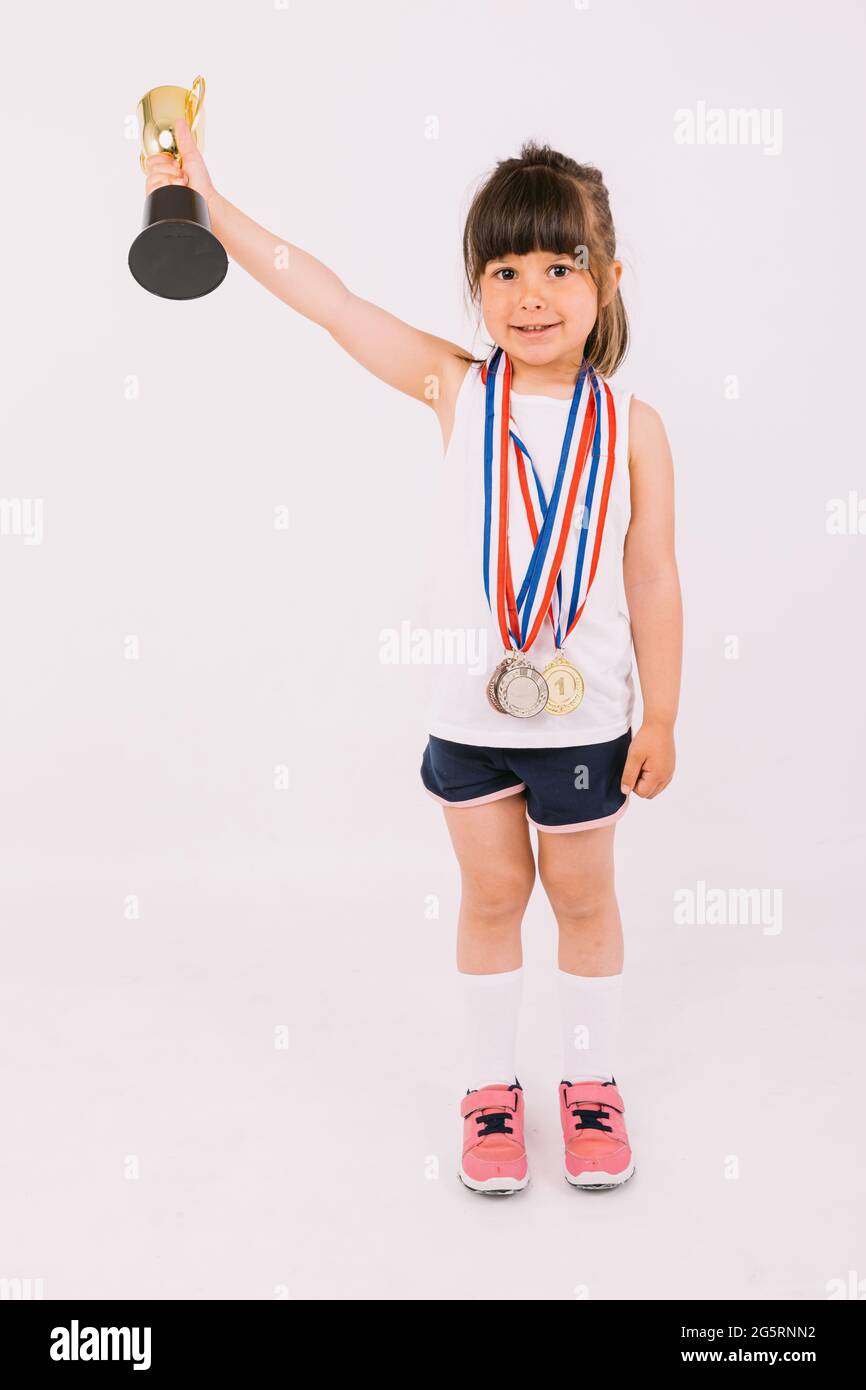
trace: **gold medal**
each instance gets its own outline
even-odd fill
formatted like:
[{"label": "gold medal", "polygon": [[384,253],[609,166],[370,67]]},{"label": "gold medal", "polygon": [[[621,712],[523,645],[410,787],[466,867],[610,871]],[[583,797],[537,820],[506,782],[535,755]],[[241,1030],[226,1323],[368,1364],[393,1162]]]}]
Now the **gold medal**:
[{"label": "gold medal", "polygon": [[565,656],[560,649],[542,671],[549,689],[549,697],[544,711],[551,714],[566,714],[577,708],[583,699],[585,688],[583,679],[580,673]]}]

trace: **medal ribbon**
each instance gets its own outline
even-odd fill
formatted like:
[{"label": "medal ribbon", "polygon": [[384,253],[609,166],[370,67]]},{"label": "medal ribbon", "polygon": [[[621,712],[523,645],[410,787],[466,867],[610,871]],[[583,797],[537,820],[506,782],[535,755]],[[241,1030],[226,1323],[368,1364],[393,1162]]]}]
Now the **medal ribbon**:
[{"label": "medal ribbon", "polygon": [[[547,509],[547,503],[542,484],[529,452],[514,430],[510,430],[510,436],[515,445],[518,479],[529,526],[533,546],[536,544]],[[553,603],[548,611],[548,616],[552,625],[557,648],[559,647],[559,618],[562,602],[562,580],[560,572],[556,581],[556,601],[557,619],[553,618]],[[524,459],[529,461],[536,489],[535,493],[530,489]]]},{"label": "medal ribbon", "polygon": [[[615,452],[615,415],[611,391],[588,364],[582,364],[576,382],[554,486],[549,504],[528,450],[510,426],[510,359],[498,347],[481,370],[487,393],[484,441],[484,534],[483,567],[486,598],[492,610],[491,591],[495,594],[497,620],[505,649],[529,650],[546,616],[550,617],[558,650],[561,645],[562,569],[565,547],[591,442],[592,459],[587,480],[575,571],[567,617],[566,638],[580,618],[596,572],[611,485]],[[533,544],[533,551],[520,592],[515,601],[508,541],[508,469],[511,442],[515,451],[518,481]],[[607,439],[605,475],[598,493],[598,477],[604,435]],[[529,458],[538,497],[532,493],[523,458]],[[498,466],[494,466],[494,441],[499,440]],[[589,547],[593,558],[585,573],[585,558]],[[553,618],[552,600],[555,589],[557,620]]]},{"label": "medal ribbon", "polygon": [[[566,540],[574,510],[579,480],[585,462],[594,423],[595,401],[586,387],[586,369],[582,366],[577,378],[551,501],[544,511],[524,583],[515,605],[508,542],[508,505],[510,450],[510,359],[498,347],[481,374],[486,386],[486,405],[484,467],[485,496],[484,575],[488,604],[493,608],[491,593],[495,593],[497,619],[504,646],[510,650],[513,641],[519,650],[529,649],[550,607],[552,595],[561,568]],[[576,443],[578,458],[567,487],[565,481]],[[498,443],[498,461],[494,467],[494,445]]]},{"label": "medal ribbon", "polygon": [[[567,616],[567,628],[563,638],[561,630],[562,594],[561,576],[557,578],[557,618],[555,624],[551,612],[551,622],[554,627],[556,647],[560,648],[579,620],[596,573],[607,512],[615,460],[616,420],[613,398],[608,385],[593,372],[591,379],[599,413],[599,427],[595,432],[592,461],[588,476],[583,505],[583,518],[577,550],[573,588]],[[515,433],[511,431],[517,452],[519,477],[533,542],[537,533],[537,520],[528,513],[530,507],[535,511],[528,487],[523,480],[525,476],[522,453],[528,458],[532,466],[542,514],[547,506],[542,485],[528,450]],[[600,459],[606,453],[604,476],[600,480]],[[592,554],[590,564],[586,565],[587,552]]]}]

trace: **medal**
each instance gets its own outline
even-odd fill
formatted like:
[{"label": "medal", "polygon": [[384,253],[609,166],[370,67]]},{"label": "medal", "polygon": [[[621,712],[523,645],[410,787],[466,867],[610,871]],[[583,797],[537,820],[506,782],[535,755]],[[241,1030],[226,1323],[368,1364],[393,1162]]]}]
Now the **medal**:
[{"label": "medal", "polygon": [[546,679],[529,661],[519,657],[509,663],[496,681],[495,694],[498,703],[503,712],[522,718],[531,717],[546,708],[549,692]]},{"label": "medal", "polygon": [[549,687],[549,698],[545,708],[549,714],[566,714],[577,708],[584,696],[584,682],[580,673],[559,649],[555,656],[543,669],[543,675]]},{"label": "medal", "polygon": [[[609,387],[584,360],[577,375],[557,471],[549,502],[528,450],[511,427],[510,404],[511,359],[497,347],[481,371],[486,390],[484,449],[484,528],[483,573],[487,602],[495,614],[506,653],[488,679],[486,694],[492,708],[524,719],[542,711],[554,714],[570,713],[582,703],[585,687],[582,675],[563,654],[562,643],[579,621],[596,572],[613,473],[616,433],[614,403]],[[533,546],[527,570],[517,595],[514,591],[508,535],[509,509],[509,467],[512,456]],[[561,630],[563,607],[563,566],[570,527],[576,510],[582,517],[564,635]],[[526,656],[548,617],[554,632],[555,656],[540,673]],[[527,459],[531,468],[533,488],[526,471]]]},{"label": "medal", "polygon": [[496,685],[499,677],[510,664],[514,656],[513,652],[509,652],[498,664],[495,668],[489,679],[487,686],[487,696],[490,703],[497,712],[503,713],[507,712],[502,707],[498,700],[496,693]]}]

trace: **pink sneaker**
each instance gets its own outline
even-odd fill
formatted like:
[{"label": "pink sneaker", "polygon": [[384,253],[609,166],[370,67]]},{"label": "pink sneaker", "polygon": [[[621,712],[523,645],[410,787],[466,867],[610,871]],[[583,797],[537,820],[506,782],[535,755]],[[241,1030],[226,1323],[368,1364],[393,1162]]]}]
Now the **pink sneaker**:
[{"label": "pink sneaker", "polygon": [[507,1195],[525,1188],[529,1182],[528,1165],[524,1141],[524,1106],[522,1089],[517,1081],[511,1085],[493,1085],[477,1090],[469,1090],[461,1103],[460,1112],[464,1120],[464,1134],[462,1158],[459,1176],[464,1184],[474,1191],[488,1194]]},{"label": "pink sneaker", "polygon": [[570,1184],[585,1189],[605,1189],[619,1186],[628,1180],[635,1170],[624,1121],[624,1105],[614,1079],[609,1082],[590,1081],[562,1082],[559,1088],[561,1121],[565,1145],[565,1177]]}]

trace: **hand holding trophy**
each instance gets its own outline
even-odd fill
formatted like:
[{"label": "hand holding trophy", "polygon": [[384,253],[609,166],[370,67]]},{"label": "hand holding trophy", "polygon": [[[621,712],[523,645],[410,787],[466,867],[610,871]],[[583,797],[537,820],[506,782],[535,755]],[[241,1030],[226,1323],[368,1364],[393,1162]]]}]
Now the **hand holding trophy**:
[{"label": "hand holding trophy", "polygon": [[136,281],[151,293],[170,299],[191,299],[210,293],[226,276],[228,261],[224,248],[211,230],[207,201],[214,189],[202,156],[204,79],[198,76],[189,90],[181,87],[159,87],[147,92],[137,107],[141,143],[140,164],[148,179],[142,229],[129,250],[128,265]]}]

